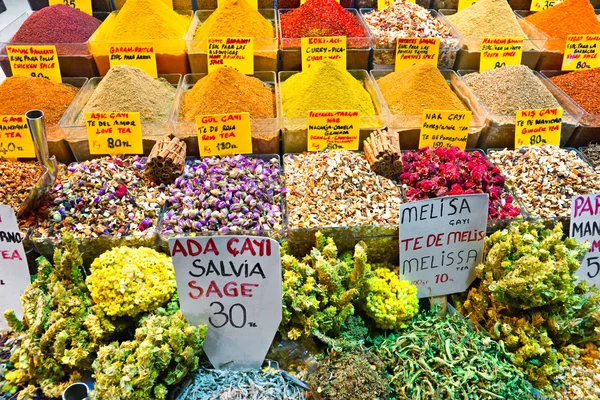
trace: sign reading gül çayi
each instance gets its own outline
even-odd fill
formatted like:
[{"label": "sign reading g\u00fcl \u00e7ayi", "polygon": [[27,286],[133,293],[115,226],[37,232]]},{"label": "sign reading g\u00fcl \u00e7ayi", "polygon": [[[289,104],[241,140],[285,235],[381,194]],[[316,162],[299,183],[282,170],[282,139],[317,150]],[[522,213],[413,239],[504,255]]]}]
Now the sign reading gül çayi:
[{"label": "sign reading g\u00fcl \u00e7ayi", "polygon": [[154,49],[154,44],[151,42],[129,42],[109,43],[109,57],[110,67],[118,65],[125,65],[141,69],[154,78],[158,78],[156,59]]},{"label": "sign reading g\u00fcl \u00e7ayi", "polygon": [[341,65],[345,70],[346,66],[347,49],[345,36],[337,36],[333,37],[307,37],[301,38],[302,71],[310,68],[313,64],[321,62],[326,59],[333,60]]},{"label": "sign reading g\u00fcl \u00e7ayi", "polygon": [[221,37],[219,38],[208,38],[208,72],[210,73],[220,67],[229,67],[235,69],[241,73],[250,75],[254,73],[254,38],[241,38]]},{"label": "sign reading g\u00fcl \u00e7ayi", "polygon": [[92,4],[91,0],[49,0],[48,5],[50,6],[62,4],[62,5],[66,5],[79,10],[89,15],[92,15]]},{"label": "sign reading g\u00fcl \u00e7ayi", "polygon": [[86,112],[85,116],[90,154],[107,154],[111,155],[124,154],[143,154],[142,132],[139,112]]},{"label": "sign reading g\u00fcl \u00e7ayi", "polygon": [[252,142],[250,120],[250,116],[248,112],[243,113],[220,114],[196,116],[196,125],[200,154],[202,157],[211,156],[239,154],[248,154],[252,153]]},{"label": "sign reading g\u00fcl \u00e7ayi", "polygon": [[535,109],[525,110],[518,110],[516,114],[515,127],[515,148],[523,146],[540,146],[546,144],[560,146],[563,109],[560,107],[556,108]]},{"label": "sign reading g\u00fcl \u00e7ayi", "polygon": [[591,247],[588,252],[583,258],[579,269],[576,274],[580,281],[584,280],[590,285],[595,285],[600,288],[600,194],[587,194],[589,195],[573,196],[572,201],[570,236],[576,239],[581,243],[588,241]]},{"label": "sign reading g\u00fcl \u00e7ayi", "polygon": [[7,45],[6,49],[13,76],[42,77],[58,83],[62,83],[62,78],[61,76],[56,47],[52,45],[37,45],[33,46],[27,45]]},{"label": "sign reading g\u00fcl \u00e7ayi", "polygon": [[480,72],[483,72],[487,70],[501,68],[507,66],[520,65],[522,58],[523,45],[524,41],[523,37],[487,37],[482,39],[482,43],[480,55]]},{"label": "sign reading g\u00fcl \u00e7ayi", "polygon": [[489,199],[489,194],[469,194],[471,195],[451,196],[401,204],[400,239],[400,278],[409,280],[418,287],[418,298],[446,295],[465,291],[475,278],[475,266],[482,262],[487,223]]},{"label": "sign reading g\u00fcl \u00e7ayi", "polygon": [[[19,318],[23,317],[20,301],[20,296],[30,283],[30,279],[28,266],[20,232],[14,210],[10,207],[5,205],[0,205],[0,307],[4,310],[12,309]],[[8,328],[8,324],[4,317],[0,317],[0,329],[4,330]]]},{"label": "sign reading g\u00fcl \u00e7ayi", "polygon": [[600,41],[600,35],[594,34],[596,35],[569,35],[567,39],[563,59],[562,70],[566,71],[592,69],[600,67],[599,49]]},{"label": "sign reading g\u00fcl \u00e7ayi", "polygon": [[279,242],[269,238],[249,236],[214,236],[191,238],[169,238],[169,246],[174,265],[181,309],[188,323],[193,325],[208,324],[208,330],[204,346],[204,350],[215,369],[259,370],[276,333],[282,318],[282,281]]},{"label": "sign reading g\u00fcl \u00e7ayi", "polygon": [[424,110],[423,113],[421,130],[419,142],[419,148],[427,147],[457,147],[463,151],[466,147],[472,114],[471,111],[454,111],[432,110]]},{"label": "sign reading g\u00fcl \u00e7ayi", "polygon": [[359,111],[309,111],[308,116],[308,151],[318,151],[326,149],[335,150],[358,150],[359,146],[359,134],[360,118]]},{"label": "sign reading g\u00fcl \u00e7ayi", "polygon": [[437,66],[438,62],[439,49],[440,45],[440,38],[397,38],[396,45],[395,70],[404,69],[419,63],[430,63]]},{"label": "sign reading g\u00fcl \u00e7ayi", "polygon": [[27,121],[24,115],[4,115],[0,117],[0,157],[13,158],[32,158],[36,157],[35,149],[32,137],[28,127]]}]

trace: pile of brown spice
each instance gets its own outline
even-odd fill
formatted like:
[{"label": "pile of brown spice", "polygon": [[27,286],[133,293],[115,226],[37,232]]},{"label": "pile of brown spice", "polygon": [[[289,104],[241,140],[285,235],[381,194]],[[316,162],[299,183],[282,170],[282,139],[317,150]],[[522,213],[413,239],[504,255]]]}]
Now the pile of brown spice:
[{"label": "pile of brown spice", "polygon": [[7,205],[11,207],[17,211],[43,173],[43,169],[39,164],[32,162],[25,162],[11,161],[0,159],[0,204]]}]

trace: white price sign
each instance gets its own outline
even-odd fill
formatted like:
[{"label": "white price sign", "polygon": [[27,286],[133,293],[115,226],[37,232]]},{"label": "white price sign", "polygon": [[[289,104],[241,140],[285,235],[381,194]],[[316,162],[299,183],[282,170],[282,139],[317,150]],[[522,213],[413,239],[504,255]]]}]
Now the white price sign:
[{"label": "white price sign", "polygon": [[[0,310],[12,309],[20,319],[23,315],[20,302],[20,296],[30,283],[30,277],[25,253],[15,213],[11,207],[4,205],[0,205]],[[8,325],[3,315],[0,319],[0,329],[7,329]]]},{"label": "white price sign", "polygon": [[181,309],[188,323],[193,325],[208,324],[208,331],[204,346],[204,350],[215,369],[239,370],[260,369],[282,318],[282,281],[279,243],[273,239],[250,236],[212,236],[189,238],[170,238],[169,245],[175,270]]},{"label": "white price sign", "polygon": [[400,278],[409,280],[418,287],[418,298],[446,295],[465,291],[475,279],[475,266],[482,262],[487,223],[489,196],[485,194],[470,194],[472,195],[451,196],[401,204],[400,241]]},{"label": "white price sign", "polygon": [[580,267],[576,274],[580,280],[584,280],[590,285],[595,285],[600,288],[600,194],[589,194],[591,195],[573,196],[572,201],[571,221],[570,230],[570,236],[576,239],[581,243],[588,242],[592,245],[582,260]]}]

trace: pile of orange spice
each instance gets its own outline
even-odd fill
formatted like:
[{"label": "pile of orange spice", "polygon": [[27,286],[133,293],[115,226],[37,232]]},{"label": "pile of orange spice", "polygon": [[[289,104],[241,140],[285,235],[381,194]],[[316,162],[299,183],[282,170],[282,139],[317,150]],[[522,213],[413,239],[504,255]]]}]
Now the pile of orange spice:
[{"label": "pile of orange spice", "polygon": [[600,93],[600,69],[592,69],[588,70],[575,71],[565,74],[549,78],[555,84],[574,100],[581,107],[592,116],[585,115],[582,121],[587,124],[592,125],[598,125],[600,119],[596,116],[600,115],[600,98],[597,93]]}]

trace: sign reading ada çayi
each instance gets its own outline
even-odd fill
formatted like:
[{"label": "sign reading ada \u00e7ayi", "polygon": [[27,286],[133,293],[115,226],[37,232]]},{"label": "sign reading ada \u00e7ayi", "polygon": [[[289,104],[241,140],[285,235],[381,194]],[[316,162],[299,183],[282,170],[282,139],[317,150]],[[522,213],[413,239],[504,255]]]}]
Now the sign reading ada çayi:
[{"label": "sign reading ada \u00e7ayi", "polygon": [[401,204],[400,239],[400,278],[409,280],[418,287],[418,298],[446,295],[465,291],[475,278],[475,266],[482,262],[487,223],[489,196],[485,194],[469,194],[471,195],[451,196]]},{"label": "sign reading ada \u00e7ayi", "polygon": [[260,369],[282,318],[282,282],[279,243],[273,239],[250,236],[214,236],[190,238],[169,238],[169,246],[174,265],[181,309],[188,323],[193,325],[208,324],[208,331],[204,346],[204,350],[215,369],[231,369],[235,370]]},{"label": "sign reading ada \u00e7ayi", "polygon": [[591,246],[588,252],[583,258],[579,269],[576,274],[580,280],[584,280],[590,285],[595,285],[600,288],[600,194],[588,194],[590,195],[574,196],[572,199],[571,222],[570,229],[570,236],[576,239],[581,243],[588,241]]}]

